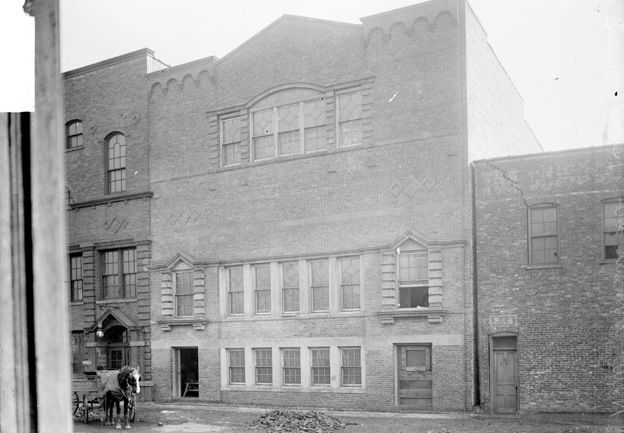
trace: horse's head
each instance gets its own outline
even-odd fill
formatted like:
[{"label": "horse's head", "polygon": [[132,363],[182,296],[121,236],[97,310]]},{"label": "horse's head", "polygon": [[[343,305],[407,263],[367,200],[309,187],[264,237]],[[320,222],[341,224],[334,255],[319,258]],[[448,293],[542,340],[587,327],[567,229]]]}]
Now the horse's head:
[{"label": "horse's head", "polygon": [[138,367],[134,368],[128,367],[123,367],[119,373],[118,380],[121,388],[126,389],[131,388],[134,394],[140,394],[140,386],[141,376]]}]

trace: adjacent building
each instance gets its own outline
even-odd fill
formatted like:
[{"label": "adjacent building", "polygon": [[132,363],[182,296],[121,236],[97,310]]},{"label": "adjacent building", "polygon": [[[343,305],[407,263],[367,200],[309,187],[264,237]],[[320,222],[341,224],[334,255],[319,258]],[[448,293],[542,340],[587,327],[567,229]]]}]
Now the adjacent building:
[{"label": "adjacent building", "polygon": [[284,15],[222,59],[210,57],[174,67],[164,65],[145,49],[66,73],[67,152],[72,312],[76,380],[84,371],[140,363],[148,386],[147,399],[199,398],[212,401],[385,410],[467,410],[477,402],[472,200],[470,159],[541,151],[523,116],[521,98],[491,50],[479,22],[463,0],[436,0],[364,18],[357,25]]},{"label": "adjacent building", "polygon": [[621,368],[622,338],[615,325],[620,321],[624,290],[622,260],[618,255],[624,247],[624,145],[615,145],[477,161],[474,166],[476,241],[476,280],[478,288],[478,350],[481,403],[484,408],[498,412],[532,411],[585,412],[608,412],[615,410],[616,390],[621,382],[614,373]]}]

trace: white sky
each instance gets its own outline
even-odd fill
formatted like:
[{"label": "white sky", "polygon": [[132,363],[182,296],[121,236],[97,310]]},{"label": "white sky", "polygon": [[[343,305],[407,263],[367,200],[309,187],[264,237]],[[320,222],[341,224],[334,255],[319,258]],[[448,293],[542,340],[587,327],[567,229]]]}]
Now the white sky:
[{"label": "white sky", "polygon": [[[614,71],[608,81],[607,22],[624,23],[624,0],[468,0],[486,30],[493,48],[525,100],[525,115],[545,150],[604,145],[608,108],[614,97]],[[356,23],[361,17],[421,2],[417,0],[274,0],[263,2],[248,0],[61,0],[61,62],[63,71],[72,69],[148,46],[165,63],[175,65],[211,55],[222,57],[282,15],[291,14]],[[22,0],[2,0],[0,4],[0,40],[4,61],[10,60],[12,67],[0,67],[0,110],[32,110],[32,19],[21,12]],[[11,106],[13,97],[22,102]],[[22,46],[22,51],[11,49],[15,46]]]}]

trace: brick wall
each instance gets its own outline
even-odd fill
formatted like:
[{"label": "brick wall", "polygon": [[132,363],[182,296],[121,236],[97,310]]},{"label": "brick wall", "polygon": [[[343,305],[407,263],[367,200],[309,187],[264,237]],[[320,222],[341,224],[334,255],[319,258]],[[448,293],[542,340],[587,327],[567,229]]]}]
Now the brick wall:
[{"label": "brick wall", "polygon": [[[482,403],[491,409],[489,351],[489,335],[506,331],[517,333],[519,361],[519,409],[534,411],[609,411],[613,409],[610,385],[615,382],[609,366],[610,353],[608,341],[614,320],[613,311],[621,302],[616,290],[616,262],[602,260],[602,200],[617,197],[624,189],[624,172],[618,162],[623,150],[622,146],[583,149],[477,162],[475,166],[476,190],[479,326],[479,353]],[[541,203],[554,203],[558,206],[559,242],[559,264],[543,268],[527,266],[527,209],[521,197],[530,205]]]}]

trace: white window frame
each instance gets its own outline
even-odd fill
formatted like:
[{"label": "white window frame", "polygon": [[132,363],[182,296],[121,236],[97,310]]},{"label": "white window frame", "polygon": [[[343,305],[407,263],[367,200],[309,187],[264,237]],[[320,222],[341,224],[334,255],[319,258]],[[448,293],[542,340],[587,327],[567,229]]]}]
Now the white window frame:
[{"label": "white window frame", "polygon": [[[235,317],[242,316],[245,314],[245,270],[243,265],[235,265],[231,266],[225,267],[226,273],[226,309],[227,315]],[[242,281],[242,291],[232,292],[230,290],[230,283],[231,277],[230,273],[232,268],[238,268],[240,267],[243,280]],[[242,293],[242,312],[233,313],[232,310],[231,293]]]},{"label": "white window frame", "polygon": [[[280,293],[282,301],[282,314],[289,315],[298,314],[301,310],[301,279],[299,266],[299,262],[296,260],[293,261],[283,262],[280,263]],[[285,308],[286,304],[285,299],[285,290],[292,290],[295,288],[291,287],[286,288],[284,285],[284,265],[288,264],[293,264],[297,269],[297,275],[298,279],[297,292],[298,296],[297,309],[295,310],[286,310]]]},{"label": "white window frame", "polygon": [[[362,346],[343,346],[339,347],[340,353],[340,386],[345,387],[363,387],[363,369],[362,365],[363,363],[362,350]],[[344,356],[344,350],[352,350],[357,348],[359,351],[359,367],[351,366],[344,366],[345,361]],[[359,383],[355,384],[348,384],[344,383],[344,368],[355,368],[359,369]]]},{"label": "white window frame", "polygon": [[[227,372],[228,376],[228,384],[233,385],[244,385],[247,379],[246,370],[246,363],[245,348],[226,348],[227,358],[227,362],[228,368]],[[233,367],[231,364],[231,354],[233,351],[242,353],[243,366],[237,366]],[[232,382],[232,368],[242,368],[243,374],[243,382]]]},{"label": "white window frame", "polygon": [[[270,315],[273,307],[272,303],[271,276],[271,267],[270,263],[257,263],[251,265],[251,271],[253,288],[254,307],[254,311],[256,315]],[[268,268],[269,276],[269,285],[268,290],[257,290],[257,278],[256,269],[260,266],[265,266]],[[268,311],[258,311],[258,292],[268,292],[268,301],[269,307]]]},{"label": "white window frame", "polygon": [[[360,146],[363,144],[363,120],[364,118],[362,114],[363,103],[361,103],[360,108],[360,116],[356,119],[352,119],[343,121],[340,116],[341,112],[340,101],[340,97],[351,94],[359,93],[362,99],[362,90],[359,88],[351,88],[336,92],[335,99],[336,114],[335,117],[336,144],[336,148],[341,149],[347,149]],[[360,142],[354,144],[346,145],[342,145],[342,141],[341,124],[343,123],[356,121],[356,120],[361,122],[361,126],[362,128],[361,132],[362,136]]]},{"label": "white window frame", "polygon": [[[309,308],[310,312],[315,313],[325,313],[329,312],[331,305],[331,281],[332,279],[331,275],[330,262],[328,258],[319,258],[317,259],[312,259],[307,261],[308,266]],[[320,262],[324,260],[327,264],[327,308],[323,309],[315,309],[314,300],[314,287],[316,287],[312,285],[313,280],[312,275],[312,264],[315,262]],[[317,286],[320,287],[325,287],[323,286]]]},{"label": "white window frame", "polygon": [[[301,369],[302,361],[301,356],[302,350],[298,347],[284,347],[280,348],[280,352],[282,375],[282,384],[287,387],[294,386],[302,386],[302,367]],[[299,355],[299,362],[298,367],[286,367],[285,358],[285,353],[288,351],[296,351]],[[286,383],[286,368],[293,369],[298,369],[299,373],[299,383]]]},{"label": "white window frame", "polygon": [[[325,95],[316,96],[297,100],[290,102],[285,102],[275,106],[258,108],[249,111],[249,137],[251,161],[265,161],[275,159],[291,157],[297,155],[318,153],[327,151],[327,145],[322,149],[307,151],[305,149],[305,132],[306,128],[305,121],[305,104],[313,101],[326,99]],[[279,108],[297,104],[299,109],[299,152],[280,155],[279,150]],[[260,159],[256,158],[253,132],[254,128],[254,114],[266,110],[272,110],[272,123],[273,129],[272,133],[273,147],[273,156]],[[327,113],[327,102],[324,102],[325,106],[324,112]],[[327,126],[327,120],[323,125]]]},{"label": "white window frame", "polygon": [[[345,256],[337,257],[338,267],[339,267],[338,278],[340,305],[341,311],[360,311],[362,307],[362,301],[361,297],[362,293],[362,269],[361,256]],[[343,266],[342,261],[346,259],[355,259],[358,263],[358,292],[357,290],[358,308],[345,308],[344,303],[344,286],[342,278],[342,274]]]},{"label": "white window frame", "polygon": [[426,249],[411,249],[409,250],[402,250],[397,254],[396,271],[397,297],[398,297],[397,302],[398,308],[403,309],[413,309],[419,307],[402,306],[400,302],[401,298],[401,289],[423,288],[427,288],[427,306],[422,306],[419,308],[428,308],[429,304],[428,300],[430,287],[429,280],[429,272],[427,271],[427,280],[416,280],[407,284],[401,284],[401,255],[421,255],[426,257],[427,264],[429,261],[429,251]]},{"label": "white window frame", "polygon": [[[555,203],[541,203],[528,207],[528,213],[527,218],[528,224],[527,228],[528,240],[528,266],[543,267],[554,266],[558,266],[560,262],[559,231],[559,206]],[[533,226],[532,217],[532,211],[539,209],[552,209],[555,211],[556,223],[556,235],[533,235],[532,224]],[[556,237],[556,250],[555,254],[556,260],[540,263],[534,263],[533,252],[533,239],[540,238],[545,238],[548,237]]]},{"label": "white window frame", "polygon": [[[220,132],[219,130],[220,138],[219,136],[220,143],[221,167],[231,167],[238,166],[242,164],[241,156],[242,148],[242,134],[240,133],[242,121],[242,116],[238,114],[229,116],[220,118],[219,122]],[[237,118],[239,119],[239,141],[230,143],[224,143],[224,133],[225,129],[224,124],[226,121],[230,121]],[[224,149],[226,145],[235,145],[238,144],[238,162],[226,164],[225,159],[225,153]]]},{"label": "white window frame", "polygon": [[[252,348],[252,351],[254,359],[254,381],[255,385],[264,386],[270,386],[274,383],[273,360],[273,352],[271,347],[259,347],[255,348]],[[257,363],[258,359],[258,351],[264,351],[270,353],[271,361],[268,366],[261,366],[259,367]],[[270,382],[258,382],[258,368],[270,368],[271,380]]]},{"label": "white window frame", "polygon": [[[172,272],[172,283],[174,295],[174,311],[176,317],[189,317],[194,315],[194,273],[192,269],[182,269]],[[180,295],[178,294],[177,275],[182,273],[186,273],[190,274],[190,288],[191,292],[186,294]],[[187,315],[178,315],[178,296],[183,296],[191,298],[191,314]]]}]

